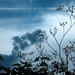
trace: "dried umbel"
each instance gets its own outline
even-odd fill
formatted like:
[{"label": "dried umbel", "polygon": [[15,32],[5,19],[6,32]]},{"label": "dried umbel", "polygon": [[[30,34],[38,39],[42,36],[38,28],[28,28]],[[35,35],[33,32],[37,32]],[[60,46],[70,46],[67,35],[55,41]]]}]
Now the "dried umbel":
[{"label": "dried umbel", "polygon": [[70,14],[74,15],[73,14],[75,10],[74,6],[71,6],[67,8],[69,9],[65,11],[72,13]]},{"label": "dried umbel", "polygon": [[50,35],[51,33],[54,37],[56,34],[58,29],[56,27],[52,30],[51,28],[50,31]]},{"label": "dried umbel", "polygon": [[63,5],[59,5],[59,7],[55,10],[58,11],[63,10],[61,9],[65,6]]},{"label": "dried umbel", "polygon": [[63,22],[61,23],[60,21],[60,26],[64,27],[67,23],[68,22]]}]

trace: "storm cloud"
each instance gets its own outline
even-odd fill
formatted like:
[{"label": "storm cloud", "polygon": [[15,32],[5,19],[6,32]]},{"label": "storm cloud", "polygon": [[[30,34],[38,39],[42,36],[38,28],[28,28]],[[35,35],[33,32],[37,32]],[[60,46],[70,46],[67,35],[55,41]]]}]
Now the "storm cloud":
[{"label": "storm cloud", "polygon": [[43,34],[44,34],[44,31],[40,29],[38,29],[36,30],[31,33],[26,33],[25,35],[21,36],[16,36],[12,38],[13,40],[13,50],[19,51],[20,50],[26,50],[24,49],[29,47],[30,47],[30,46],[35,44],[39,42],[40,41],[42,40],[38,39],[39,38],[34,35],[39,32]]},{"label": "storm cloud", "polygon": [[[22,35],[22,36],[15,36],[12,38],[13,39],[13,50],[11,55],[3,55],[3,54],[0,54],[4,58],[4,62],[0,62],[1,64],[5,66],[9,66],[12,67],[12,64],[18,61],[18,60],[21,60],[19,58],[17,58],[17,53],[25,50],[26,51],[27,49],[26,48],[29,48],[30,46],[37,44],[39,42],[43,40],[38,39],[38,37],[36,36],[39,33],[43,35],[45,32],[44,30],[38,29],[32,32],[32,33],[27,33],[25,35]],[[26,49],[26,50],[25,49]],[[9,64],[8,64],[9,63]]]}]

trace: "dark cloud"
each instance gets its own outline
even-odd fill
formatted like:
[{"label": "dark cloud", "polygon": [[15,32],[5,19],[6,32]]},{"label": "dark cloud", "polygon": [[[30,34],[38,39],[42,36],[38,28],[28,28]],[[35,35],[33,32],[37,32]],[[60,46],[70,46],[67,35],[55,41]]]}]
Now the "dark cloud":
[{"label": "dark cloud", "polygon": [[39,38],[34,35],[38,32],[42,33],[40,32],[44,32],[40,29],[38,29],[33,32],[31,33],[26,33],[25,35],[21,36],[17,36],[13,37],[13,50],[20,51],[18,50],[23,50],[28,47],[37,43],[41,40],[37,39]]},{"label": "dark cloud", "polygon": [[[5,65],[3,66],[8,66],[12,67],[12,64],[19,61],[21,59],[17,58],[17,53],[21,51],[25,50],[25,48],[27,48],[28,46],[28,48],[32,45],[34,45],[40,41],[43,41],[39,39],[36,35],[39,33],[43,35],[44,33],[44,31],[40,29],[38,29],[36,30],[31,33],[26,33],[25,35],[21,36],[17,36],[13,37],[13,50],[11,55],[4,55],[0,54],[4,59],[4,62],[0,62],[0,64]],[[9,63],[9,64],[8,65],[8,63]]]},{"label": "dark cloud", "polygon": [[4,60],[5,61],[0,61],[0,64],[7,67],[11,67],[12,69],[12,64],[13,64],[19,60],[19,58],[17,58],[16,54],[12,55],[14,54],[10,55],[4,55],[0,54],[3,58]]}]

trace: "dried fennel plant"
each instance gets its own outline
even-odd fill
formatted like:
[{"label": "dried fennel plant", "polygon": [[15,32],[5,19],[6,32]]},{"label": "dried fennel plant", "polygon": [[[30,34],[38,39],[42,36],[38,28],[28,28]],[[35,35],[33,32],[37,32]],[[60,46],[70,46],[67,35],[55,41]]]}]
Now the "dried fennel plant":
[{"label": "dried fennel plant", "polygon": [[[64,67],[62,68],[59,67],[59,70],[56,71],[60,71],[61,70],[61,72],[63,72],[63,75],[64,75],[64,71],[66,73],[65,71],[67,71],[68,70],[68,66],[69,66],[69,60],[71,60],[74,66],[74,63],[73,60],[71,58],[72,57],[71,53],[73,53],[74,52],[74,47],[70,40],[70,43],[71,43],[70,46],[67,45],[65,48],[62,49],[62,43],[65,38],[66,35],[68,34],[72,27],[75,25],[75,15],[74,15],[75,14],[75,7],[73,6],[68,7],[67,9],[65,9],[64,5],[59,5],[59,7],[56,9],[56,11],[61,11],[64,13],[69,17],[70,20],[70,22],[69,22],[69,28],[68,29],[66,29],[66,31],[65,31],[65,27],[68,24],[68,22],[60,22],[60,25],[62,28],[63,29],[63,34],[62,34],[62,37],[59,42],[59,40],[58,41],[56,35],[58,31],[57,27],[55,27],[54,29],[50,29],[50,31],[49,30],[50,33],[53,37],[55,39],[55,41],[57,44],[58,45],[58,48],[59,48],[58,51],[55,48],[51,46],[51,44],[49,43],[49,41],[48,41],[48,37],[46,33],[43,33],[43,34],[41,32],[37,32],[38,34],[37,35],[38,38],[40,38],[42,41],[43,42],[49,46],[51,50],[53,50],[53,53],[52,54],[54,53],[55,56],[57,55],[59,58],[62,64],[60,65]],[[61,54],[62,54],[62,51],[64,53],[66,58],[65,59],[66,59],[65,63],[63,62],[63,56]],[[72,50],[73,49],[73,50]],[[70,59],[69,59],[70,58]],[[59,65],[59,64],[58,65]]]}]

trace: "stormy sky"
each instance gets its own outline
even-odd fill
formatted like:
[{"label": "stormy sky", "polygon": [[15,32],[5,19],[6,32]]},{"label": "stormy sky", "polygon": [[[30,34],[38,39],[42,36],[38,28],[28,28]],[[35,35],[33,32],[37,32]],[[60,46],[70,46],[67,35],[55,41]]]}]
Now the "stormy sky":
[{"label": "stormy sky", "polygon": [[[18,43],[21,50],[26,48],[27,46],[27,50],[35,50],[35,46],[34,46],[38,41],[38,39],[37,41],[35,37],[33,40],[34,34],[34,32],[38,31],[40,28],[40,30],[44,30],[46,31],[48,35],[50,35],[49,33],[49,29],[54,27],[56,26],[59,30],[58,35],[57,37],[60,42],[60,40],[62,31],[60,30],[62,29],[59,25],[60,21],[61,22],[67,21],[69,24],[69,17],[62,13],[56,12],[55,10],[60,4],[64,4],[66,6],[70,6],[75,4],[75,1],[73,0],[0,0],[0,54],[5,55],[9,55],[9,57],[12,57],[12,52],[13,52],[18,49],[16,46],[17,42]],[[74,26],[71,31],[67,36],[65,39],[66,40],[70,39],[74,39],[75,33],[73,36],[72,34],[74,33],[75,27],[75,26]],[[52,46],[56,46],[53,44],[55,44],[54,39],[53,41],[52,36],[48,37],[50,38],[49,41],[51,42]],[[68,27],[69,26],[66,26],[66,30]]]}]

